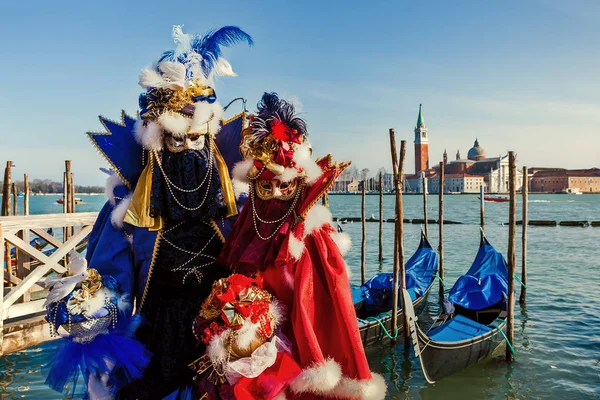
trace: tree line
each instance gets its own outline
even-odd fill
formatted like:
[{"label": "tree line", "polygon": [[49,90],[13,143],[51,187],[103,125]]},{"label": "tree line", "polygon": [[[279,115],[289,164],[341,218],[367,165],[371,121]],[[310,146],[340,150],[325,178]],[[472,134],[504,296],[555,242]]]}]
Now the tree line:
[{"label": "tree line", "polygon": [[[33,193],[56,194],[62,194],[64,191],[62,182],[54,182],[49,179],[34,179],[29,182],[30,191]],[[104,186],[87,186],[75,185],[75,193],[104,193]],[[24,192],[24,181],[15,181],[16,186],[19,193]],[[0,188],[4,183],[0,181]]]}]

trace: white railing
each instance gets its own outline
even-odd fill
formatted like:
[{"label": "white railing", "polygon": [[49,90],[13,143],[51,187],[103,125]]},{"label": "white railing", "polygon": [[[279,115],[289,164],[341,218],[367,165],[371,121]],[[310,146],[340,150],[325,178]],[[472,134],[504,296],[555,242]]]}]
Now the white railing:
[{"label": "white railing", "polygon": [[[0,260],[5,261],[4,268],[4,277],[1,281],[0,312],[0,344],[3,344],[4,323],[8,319],[31,316],[44,311],[43,306],[45,298],[39,298],[32,300],[32,294],[45,290],[40,280],[53,272],[62,273],[66,271],[63,261],[70,251],[82,246],[87,238],[98,215],[95,211],[86,213],[56,214],[0,217]],[[63,232],[58,227],[72,227],[73,234],[64,242],[58,238],[48,233],[45,229],[54,228],[55,232]],[[47,255],[44,251],[31,245],[29,239],[32,234],[44,240],[53,251]],[[13,258],[10,253],[11,246],[15,248],[16,270],[12,265]]]}]

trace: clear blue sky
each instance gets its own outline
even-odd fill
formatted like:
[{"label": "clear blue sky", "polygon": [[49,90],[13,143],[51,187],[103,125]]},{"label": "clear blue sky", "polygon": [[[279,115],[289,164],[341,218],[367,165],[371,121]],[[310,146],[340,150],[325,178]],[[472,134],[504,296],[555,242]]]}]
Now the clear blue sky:
[{"label": "clear blue sky", "polygon": [[237,25],[255,37],[255,48],[237,46],[225,53],[239,77],[221,79],[215,87],[222,104],[239,95],[248,98],[251,111],[264,91],[278,91],[282,96],[299,98],[308,125],[316,155],[332,152],[337,160],[352,160],[358,168],[390,166],[388,128],[395,127],[398,137],[408,140],[407,173],[413,170],[412,139],[419,103],[423,103],[423,110],[430,137],[430,159],[436,164],[446,148],[452,158],[458,148],[464,156],[477,136],[489,157],[515,149],[520,163],[530,166],[600,167],[600,2],[592,0],[448,1],[278,1],[10,1],[3,5],[0,15],[0,162],[11,159],[17,164],[15,176],[27,172],[34,178],[60,179],[66,158],[72,159],[77,184],[102,184],[104,176],[97,168],[106,165],[87,140],[85,131],[102,130],[97,115],[117,119],[122,108],[133,115],[137,110],[138,72],[173,45],[170,35],[172,24],[183,24],[186,32],[201,32],[226,25]]}]

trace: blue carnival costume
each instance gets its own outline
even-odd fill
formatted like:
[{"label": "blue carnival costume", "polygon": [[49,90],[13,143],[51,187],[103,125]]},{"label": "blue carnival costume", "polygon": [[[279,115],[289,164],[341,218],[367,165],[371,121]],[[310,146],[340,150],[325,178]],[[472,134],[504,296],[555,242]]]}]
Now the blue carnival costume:
[{"label": "blue carnival costume", "polygon": [[[128,348],[136,350],[136,354],[120,353],[129,360],[152,353],[151,360],[139,359],[135,367],[148,365],[142,372],[131,366],[117,370],[80,366],[88,374],[96,375],[105,373],[103,382],[118,399],[193,399],[191,369],[187,366],[201,354],[192,331],[192,322],[215,281],[228,275],[228,270],[215,262],[238,211],[230,176],[230,167],[241,158],[237,150],[246,118],[244,112],[226,121],[212,85],[214,76],[235,76],[229,63],[221,57],[221,47],[244,41],[252,46],[252,38],[237,27],[225,27],[204,35],[185,35],[178,25],[172,30],[177,49],[164,53],[155,64],[140,72],[140,84],[145,90],[139,100],[141,110],[136,120],[123,113],[119,123],[99,117],[107,132],[87,134],[115,170],[107,185],[109,200],[101,211],[91,234],[86,259],[100,276],[113,282],[119,293],[132,299],[135,315],[122,330],[130,333],[134,323],[140,323],[133,337],[122,334],[135,344]],[[97,348],[109,348],[104,336],[98,335],[89,341]],[[67,379],[60,377],[51,386],[60,391]],[[121,314],[131,315],[132,308],[130,304]],[[52,318],[54,305],[50,305],[48,319]],[[75,335],[70,335],[73,342],[78,340]],[[72,359],[80,355],[68,355]]]}]

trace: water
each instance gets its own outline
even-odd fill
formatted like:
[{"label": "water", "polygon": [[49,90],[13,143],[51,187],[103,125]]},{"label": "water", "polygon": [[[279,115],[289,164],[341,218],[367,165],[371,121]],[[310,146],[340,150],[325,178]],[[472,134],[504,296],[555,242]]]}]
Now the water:
[{"label": "water", "polygon": [[[405,354],[402,345],[393,348],[388,345],[375,346],[367,351],[372,369],[383,374],[389,385],[389,399],[541,399],[600,399],[600,246],[600,228],[550,227],[529,227],[527,307],[516,306],[515,335],[516,361],[510,366],[497,357],[476,365],[462,372],[431,385],[426,383],[413,353]],[[477,196],[462,195],[445,197],[445,219],[461,221],[464,225],[445,225],[445,255],[446,283],[449,287],[468,269],[477,252],[479,240],[479,208]],[[0,358],[0,399],[60,399],[58,395],[44,388],[40,368],[56,348],[56,341]],[[529,219],[574,220],[600,221],[600,195],[531,195]],[[368,244],[366,257],[368,277],[380,271],[391,271],[392,262],[393,224],[384,224],[384,264],[378,264],[378,223],[367,223]],[[506,255],[508,227],[502,224],[508,222],[508,203],[486,203],[486,233],[490,242]],[[330,196],[330,206],[334,217],[360,217],[360,196]],[[355,245],[346,258],[353,271],[352,282],[359,283],[361,223],[349,223],[342,226],[351,236]],[[31,197],[31,213],[61,212],[62,208],[51,204],[59,197]],[[418,196],[404,196],[404,218],[422,218],[422,198]],[[417,247],[419,238],[419,225],[405,224],[405,252],[407,260]],[[78,206],[78,211],[97,211],[103,204],[102,196],[82,196],[85,205]],[[438,313],[437,296],[431,295],[422,322],[430,320]],[[378,196],[367,196],[367,216],[378,216]],[[393,196],[384,196],[384,218],[393,218]],[[437,197],[429,196],[429,218],[437,219]],[[430,241],[435,247],[438,241],[438,225],[429,225]],[[520,227],[517,227],[517,270],[520,271]]]}]

